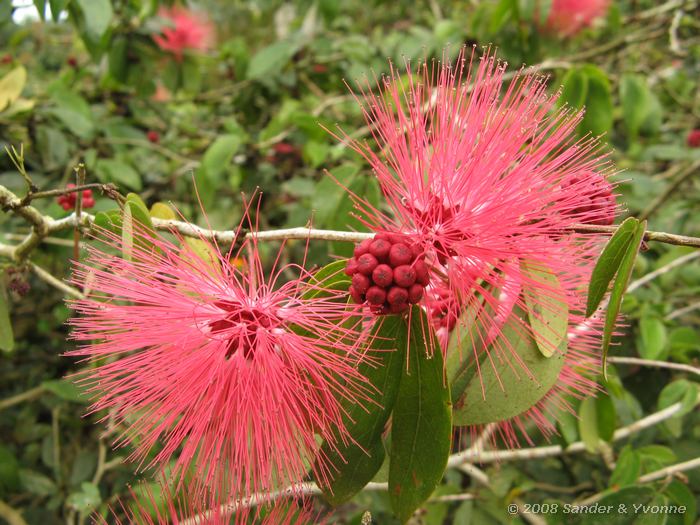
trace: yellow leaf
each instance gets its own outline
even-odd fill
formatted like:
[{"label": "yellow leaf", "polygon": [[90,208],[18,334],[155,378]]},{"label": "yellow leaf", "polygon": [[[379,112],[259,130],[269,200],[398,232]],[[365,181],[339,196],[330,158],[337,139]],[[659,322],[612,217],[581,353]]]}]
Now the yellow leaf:
[{"label": "yellow leaf", "polygon": [[0,80],[0,111],[2,111],[19,97],[23,89],[26,82],[27,73],[23,66],[19,66],[11,71]]},{"label": "yellow leaf", "polygon": [[168,204],[160,202],[156,202],[151,206],[150,213],[151,217],[166,220],[175,220],[178,218],[175,212]]}]

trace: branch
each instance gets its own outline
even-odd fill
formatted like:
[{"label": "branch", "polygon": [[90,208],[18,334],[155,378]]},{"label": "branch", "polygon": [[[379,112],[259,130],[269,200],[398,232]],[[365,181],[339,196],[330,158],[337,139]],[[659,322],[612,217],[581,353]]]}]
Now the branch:
[{"label": "branch", "polygon": [[22,402],[32,400],[39,397],[44,393],[44,389],[41,385],[24,392],[8,398],[0,400],[0,411],[13,406]]},{"label": "branch", "polygon": [[1,500],[0,501],[0,516],[10,525],[27,525],[27,523],[22,516],[21,513]]},{"label": "branch", "polygon": [[700,368],[690,365],[685,364],[661,361],[650,360],[632,357],[616,357],[608,357],[607,362],[613,363],[644,366],[646,367],[663,368],[687,372],[696,375],[700,375]]}]

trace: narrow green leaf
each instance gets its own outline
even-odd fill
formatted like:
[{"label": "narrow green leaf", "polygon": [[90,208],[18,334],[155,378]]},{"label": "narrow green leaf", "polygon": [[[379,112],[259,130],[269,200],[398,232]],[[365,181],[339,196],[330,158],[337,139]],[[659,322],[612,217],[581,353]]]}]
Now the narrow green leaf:
[{"label": "narrow green leaf", "polygon": [[684,525],[692,525],[695,521],[697,514],[697,505],[695,496],[688,486],[680,481],[674,479],[666,486],[664,492],[676,505],[685,507],[685,512],[682,520]]},{"label": "narrow green leaf", "polygon": [[[521,264],[522,272],[530,281],[525,283],[523,293],[525,300],[530,325],[538,348],[545,357],[551,357],[556,351],[566,350],[569,319],[569,311],[564,292],[557,277],[550,269],[539,266],[531,262],[523,261]],[[531,286],[534,282],[538,286]]]},{"label": "narrow green leaf", "polygon": [[607,372],[606,368],[608,351],[616,321],[629,280],[631,276],[634,265],[646,228],[647,221],[643,221],[638,223],[623,256],[618,272],[613,285],[609,303],[605,318],[602,352],[602,365],[604,377],[607,379]]},{"label": "narrow green leaf", "polygon": [[13,351],[14,347],[14,337],[7,297],[4,283],[0,280],[0,350],[7,352]]},{"label": "narrow green leaf", "polygon": [[120,210],[110,210],[106,212],[98,212],[95,217],[94,224],[97,228],[105,229],[118,235],[121,235],[122,221],[122,214]]},{"label": "narrow green leaf", "polygon": [[585,398],[581,404],[579,411],[579,432],[582,440],[585,446],[588,451],[594,453],[598,450],[600,442],[600,438],[598,430],[598,422],[597,417],[596,402],[595,398]]},{"label": "narrow green leaf", "polygon": [[589,317],[596,311],[620,265],[623,257],[631,240],[638,223],[637,219],[630,217],[621,224],[607,243],[593,270],[588,290],[588,296],[586,313],[586,317]]},{"label": "narrow green leaf", "polygon": [[557,103],[561,106],[565,103],[574,108],[581,109],[585,103],[588,90],[588,76],[579,68],[571,68],[565,75],[562,81],[562,91]]},{"label": "narrow green leaf", "polygon": [[334,506],[347,501],[364,487],[375,475],[381,467],[385,456],[381,435],[394,405],[399,387],[408,335],[408,328],[404,318],[397,316],[386,316],[379,319],[375,327],[368,352],[369,359],[361,362],[359,371],[377,391],[373,398],[374,404],[342,401],[343,410],[346,410],[345,427],[354,442],[342,443],[339,435],[334,436],[333,447],[325,442],[321,450],[321,457],[326,457],[331,465],[328,484],[320,484],[325,499]]},{"label": "narrow green leaf", "polygon": [[84,25],[89,36],[95,40],[99,40],[108,28],[113,16],[112,3],[108,0],[75,0],[79,6],[82,12],[84,20]]},{"label": "narrow green leaf", "polygon": [[133,233],[133,208],[127,203],[124,207],[122,217],[121,242],[122,256],[125,260],[132,261],[133,245],[134,238]]},{"label": "narrow green leaf", "polygon": [[[403,367],[399,390],[393,413],[389,476],[389,491],[392,508],[402,522],[406,522],[421,505],[426,501],[442,478],[450,451],[452,426],[451,417],[450,391],[445,383],[443,361],[438,342],[430,330],[430,323],[425,313],[418,306],[411,309],[408,345],[408,367]],[[434,349],[431,357],[426,353],[429,348]]]},{"label": "narrow green leaf", "polygon": [[548,358],[543,356],[534,340],[527,332],[524,326],[525,313],[516,308],[513,316],[505,325],[497,340],[493,343],[494,347],[506,348],[522,360],[530,374],[517,365],[494,368],[485,350],[481,351],[479,373],[472,373],[467,386],[463,393],[454,403],[454,425],[468,425],[483,424],[509,419],[529,409],[541,399],[557,381],[565,359],[564,353],[557,353]]},{"label": "narrow green leaf", "polygon": [[616,427],[616,412],[614,404],[610,396],[606,394],[601,394],[595,398],[595,405],[598,433],[600,438],[605,441],[611,441]]},{"label": "narrow green leaf", "polygon": [[581,69],[588,79],[585,104],[586,108],[585,114],[579,126],[579,130],[582,135],[590,133],[596,136],[606,133],[612,128],[613,120],[613,104],[610,83],[606,74],[598,68],[592,65],[586,65]]},{"label": "narrow green leaf", "polygon": [[320,296],[324,293],[324,290],[347,290],[351,282],[350,277],[345,274],[344,271],[348,260],[342,259],[328,264],[317,271],[313,274],[309,281],[309,289],[304,294],[304,298],[312,298]]}]

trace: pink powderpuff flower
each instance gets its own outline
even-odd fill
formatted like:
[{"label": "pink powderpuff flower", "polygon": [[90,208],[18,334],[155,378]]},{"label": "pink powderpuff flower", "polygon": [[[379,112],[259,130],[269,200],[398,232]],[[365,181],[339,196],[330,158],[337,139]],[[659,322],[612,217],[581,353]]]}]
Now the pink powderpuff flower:
[{"label": "pink powderpuff flower", "polygon": [[545,29],[562,36],[571,36],[577,33],[586,27],[590,26],[596,19],[603,17],[606,13],[610,4],[610,0],[553,0],[548,17],[545,23]]},{"label": "pink powderpuff flower", "polygon": [[[400,76],[392,65],[390,75],[378,81],[378,89],[372,90],[368,81],[360,86],[357,98],[378,149],[341,133],[341,139],[366,159],[376,175],[390,213],[376,209],[356,195],[352,195],[360,220],[371,230],[384,235],[405,235],[414,244],[411,248],[429,268],[429,277],[421,303],[432,316],[444,353],[450,331],[456,330],[463,347],[474,354],[461,357],[495,369],[505,366],[521,369],[524,377],[530,376],[526,365],[508,342],[499,337],[506,323],[513,323],[519,332],[537,337],[552,351],[559,351],[556,334],[534,332],[529,323],[511,312],[527,310],[524,291],[534,298],[542,311],[566,304],[571,332],[585,309],[585,286],[605,238],[601,234],[576,232],[580,224],[611,224],[617,210],[609,178],[613,168],[595,137],[576,138],[576,129],[584,113],[556,107],[558,93],[549,95],[543,78],[519,71],[511,82],[504,85],[505,66],[488,50],[479,58],[462,50],[456,63],[421,63],[415,71],[408,63],[405,76]],[[555,277],[559,285],[529,276],[522,268],[527,264]]]},{"label": "pink powderpuff flower", "polygon": [[166,21],[166,25],[162,30],[160,35],[154,35],[154,40],[161,50],[173,53],[178,61],[182,60],[185,51],[205,51],[213,46],[214,34],[214,27],[206,18],[199,14],[182,7],[175,6],[171,8],[160,8],[158,16]]},{"label": "pink powderpuff flower", "polygon": [[145,483],[137,489],[129,488],[131,501],[120,501],[118,506],[110,508],[110,521],[100,515],[94,515],[93,523],[97,525],[106,525],[110,523],[118,525],[136,524],[143,525],[266,525],[323,525],[326,521],[308,500],[290,500],[286,498],[261,505],[249,506],[241,505],[235,501],[218,504],[209,502],[205,499],[197,500],[184,491],[179,494],[161,476],[155,494],[152,487]]},{"label": "pink powderpuff flower", "polygon": [[[86,262],[76,264],[72,282],[91,290],[87,298],[70,303],[77,314],[69,321],[74,330],[72,337],[84,345],[66,355],[88,358],[90,365],[78,379],[96,399],[91,411],[106,410],[124,430],[116,445],[131,444],[135,449],[130,459],[138,460],[140,467],[164,466],[175,459],[174,477],[194,476],[193,492],[205,491],[240,497],[271,490],[302,479],[312,463],[316,480],[323,483],[332,467],[324,457],[318,457],[319,437],[332,443],[349,438],[344,430],[341,401],[368,403],[374,392],[355,366],[363,357],[363,330],[341,291],[325,290],[307,280],[309,274],[297,265],[275,265],[266,279],[255,236],[244,241],[239,249],[221,250],[218,245],[202,238],[196,251],[175,232],[175,241],[135,226],[133,244],[108,231],[101,231],[103,246],[90,246]],[[300,271],[301,277],[281,284],[283,272]],[[130,251],[130,259],[114,255],[114,249]]]}]

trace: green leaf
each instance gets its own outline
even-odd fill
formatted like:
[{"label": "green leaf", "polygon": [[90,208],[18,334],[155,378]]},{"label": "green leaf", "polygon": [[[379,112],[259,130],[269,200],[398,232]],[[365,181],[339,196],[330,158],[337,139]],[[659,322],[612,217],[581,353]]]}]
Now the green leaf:
[{"label": "green leaf", "polygon": [[201,199],[205,207],[212,201],[225,179],[225,175],[229,172],[230,167],[233,157],[243,144],[246,136],[242,134],[227,134],[217,137],[207,149],[203,156],[201,165],[197,173],[197,179],[200,186],[199,190]]},{"label": "green leaf", "polygon": [[460,408],[460,400],[463,400],[463,394],[477,370],[473,356],[475,355],[474,344],[482,340],[484,328],[477,317],[482,308],[488,308],[479,300],[474,300],[465,310],[460,317],[457,325],[461,328],[453,331],[450,337],[446,354],[446,374],[451,393],[451,399],[456,401],[453,407],[455,411]]},{"label": "green leaf", "polygon": [[46,0],[34,0],[33,2],[37,10],[40,19],[43,21],[45,20],[46,2]]},{"label": "green leaf", "polygon": [[2,111],[17,99],[18,99],[25,85],[27,77],[26,69],[22,66],[17,66],[0,79],[0,111]]},{"label": "green leaf", "polygon": [[697,384],[684,379],[679,379],[665,386],[659,395],[658,402],[658,409],[661,410],[670,406],[677,402],[681,402],[681,408],[675,417],[683,416],[693,410],[698,401],[698,394],[699,388]]},{"label": "green leaf", "polygon": [[676,505],[685,507],[685,511],[683,514],[683,521],[684,525],[691,525],[695,522],[695,518],[697,515],[697,505],[695,496],[688,486],[678,480],[674,479],[666,485],[664,492]]},{"label": "green leaf", "polygon": [[656,98],[649,88],[646,78],[640,75],[627,74],[622,76],[620,80],[620,99],[622,103],[622,111],[627,129],[632,140],[638,135],[643,125],[654,128],[654,120],[660,119],[661,106]]},{"label": "green leaf", "polygon": [[132,260],[134,239],[133,208],[126,204],[124,207],[122,219],[121,240],[122,255],[123,259],[130,261]]},{"label": "green leaf", "polygon": [[548,358],[543,356],[534,340],[523,326],[525,313],[516,308],[493,345],[501,348],[510,353],[516,354],[526,367],[527,371],[518,365],[494,367],[485,350],[481,351],[479,374],[472,374],[468,384],[462,395],[455,401],[453,418],[455,426],[484,424],[499,421],[504,421],[524,412],[541,400],[557,381],[565,360],[564,353],[557,353]]},{"label": "green leaf", "polygon": [[606,368],[608,351],[617,318],[624,295],[626,289],[633,270],[635,261],[646,229],[646,220],[637,224],[633,235],[625,251],[613,285],[609,303],[605,318],[602,349],[602,365],[604,377],[607,379],[607,372]]},{"label": "green leaf", "polygon": [[[140,197],[133,193],[129,193],[124,205],[122,225],[122,243],[123,255],[125,259],[131,260],[132,256],[134,238],[138,243],[139,249],[149,252],[154,251],[154,245],[151,239],[155,238],[156,234],[148,208]],[[136,237],[133,233],[137,233]]]},{"label": "green leaf", "polygon": [[597,423],[598,435],[602,440],[610,442],[612,439],[616,426],[616,413],[614,404],[610,396],[606,394],[600,394],[595,400],[595,406]]},{"label": "green leaf", "polygon": [[[452,430],[450,392],[444,381],[443,360],[438,341],[431,332],[430,323],[424,311],[415,306],[411,309],[407,352],[408,366],[403,368],[397,397],[393,412],[389,476],[389,493],[392,508],[402,522],[406,522],[418,507],[426,501],[442,478],[450,451]],[[433,350],[432,355],[428,355],[428,348]]]},{"label": "green leaf", "polygon": [[105,229],[118,235],[121,235],[122,223],[122,212],[119,210],[110,210],[105,212],[98,212],[95,217],[94,224],[96,227]]},{"label": "green leaf", "polygon": [[572,107],[579,109],[583,107],[585,103],[588,90],[588,76],[579,68],[571,68],[565,75],[562,81],[562,91],[558,103],[561,107],[565,102]]},{"label": "green leaf", "polygon": [[[635,515],[631,513],[633,508],[633,504],[646,504],[652,499],[655,493],[653,488],[646,486],[632,486],[625,487],[615,492],[608,493],[597,502],[597,508],[602,510],[598,512],[589,512],[584,514],[584,509],[579,512],[583,514],[582,525],[632,525],[635,521]],[[623,508],[628,509],[628,512],[619,512],[618,508]],[[611,508],[610,512],[605,512],[607,506]]]},{"label": "green leaf", "polygon": [[595,398],[585,398],[581,404],[579,411],[579,432],[582,440],[587,450],[593,453],[597,452],[600,442],[600,438],[598,430],[598,422]]},{"label": "green leaf", "polygon": [[178,217],[176,213],[171,206],[166,203],[161,202],[157,202],[152,205],[149,213],[152,218],[156,218],[164,220],[176,220]]},{"label": "green leaf", "polygon": [[71,508],[81,512],[88,512],[94,510],[101,502],[101,496],[98,487],[92,483],[88,482],[81,482],[81,491],[72,493],[66,500],[66,504]]},{"label": "green leaf", "polygon": [[637,481],[641,473],[641,458],[639,453],[632,449],[630,445],[626,445],[622,450],[617,460],[615,468],[609,480],[609,486],[612,488],[617,488],[632,485]]},{"label": "green leaf", "polygon": [[322,484],[321,488],[327,501],[335,506],[347,501],[364,487],[375,475],[383,464],[385,453],[381,435],[394,405],[399,387],[407,342],[408,328],[404,318],[397,316],[378,317],[367,354],[371,358],[360,363],[359,371],[377,391],[372,402],[341,401],[342,408],[345,412],[345,427],[354,442],[342,443],[339,435],[334,436],[333,444],[324,443],[321,450],[321,456],[326,457],[331,465],[328,480],[328,485]]},{"label": "green leaf", "polygon": [[0,495],[3,495],[8,492],[15,491],[18,487],[20,483],[19,472],[19,463],[16,457],[10,449],[0,444]]},{"label": "green leaf", "polygon": [[540,266],[533,262],[522,261],[521,266],[522,271],[526,279],[523,290],[529,322],[538,348],[545,357],[550,357],[556,352],[565,352],[568,340],[567,335],[569,320],[569,312],[564,290],[562,288],[556,275],[550,269]]},{"label": "green leaf", "polygon": [[346,258],[328,264],[317,271],[309,278],[309,289],[303,295],[304,299],[309,299],[328,295],[324,290],[347,290],[351,283],[350,277],[344,273],[347,262]]},{"label": "green leaf", "polygon": [[601,135],[608,132],[612,128],[613,122],[613,104],[610,84],[606,74],[595,66],[587,65],[582,68],[588,78],[585,104],[586,108],[585,114],[579,126],[579,130],[581,134],[591,133],[595,136]]},{"label": "green leaf", "polygon": [[560,434],[566,443],[569,444],[573,443],[579,440],[578,421],[577,415],[566,410],[562,410],[557,416],[556,421],[559,428]]},{"label": "green leaf", "polygon": [[19,474],[20,484],[25,491],[38,496],[48,496],[56,494],[58,489],[53,480],[38,472],[27,469],[20,469]]},{"label": "green leaf", "polygon": [[0,350],[7,352],[12,352],[14,349],[14,337],[7,297],[4,283],[2,279],[0,279]]},{"label": "green leaf", "polygon": [[261,79],[271,74],[278,75],[280,72],[298,50],[300,46],[299,40],[294,40],[286,39],[274,43],[258,51],[250,60],[246,76],[250,80]]},{"label": "green leaf", "polygon": [[130,165],[125,162],[115,159],[99,159],[96,163],[95,172],[98,179],[102,182],[112,182],[120,184],[137,191],[142,190],[142,184],[141,177],[137,171]]},{"label": "green leaf", "polygon": [[90,38],[94,40],[99,40],[108,28],[113,16],[112,4],[110,0],[73,0],[80,8],[82,12],[84,22],[84,26]]},{"label": "green leaf", "polygon": [[630,217],[623,222],[608,241],[599,258],[593,270],[588,290],[588,296],[586,312],[586,317],[590,317],[597,309],[601,302],[608,288],[610,283],[618,270],[636,229],[638,222],[635,218]]},{"label": "green leaf", "polygon": [[64,10],[66,5],[69,0],[49,0],[49,3],[51,11],[52,18],[54,22],[58,22],[59,18],[61,14]]},{"label": "green leaf", "polygon": [[90,400],[76,384],[66,379],[62,379],[60,380],[50,380],[42,382],[42,387],[62,399],[67,401],[86,404]]},{"label": "green leaf", "polygon": [[653,360],[659,358],[666,346],[667,338],[666,328],[662,320],[655,316],[643,316],[640,320],[639,326],[642,344],[639,347],[640,354],[643,358]]}]

